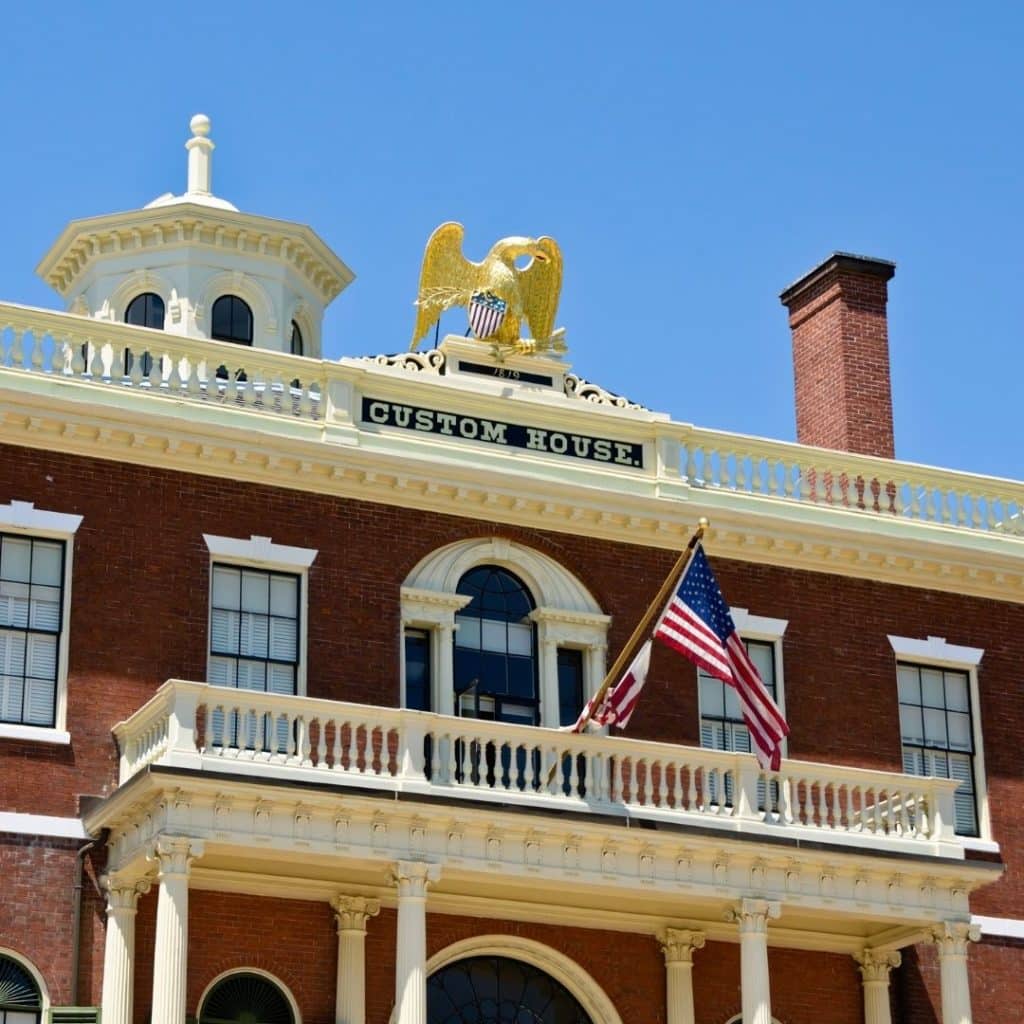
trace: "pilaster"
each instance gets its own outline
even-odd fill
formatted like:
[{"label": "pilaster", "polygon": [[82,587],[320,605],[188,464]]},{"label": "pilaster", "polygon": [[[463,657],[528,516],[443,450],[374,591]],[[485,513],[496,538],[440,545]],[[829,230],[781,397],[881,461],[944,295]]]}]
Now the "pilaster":
[{"label": "pilaster", "polygon": [[669,928],[658,936],[664,956],[666,968],[666,992],[667,1024],[695,1024],[692,971],[694,950],[702,948],[705,944],[705,934],[697,931]]}]

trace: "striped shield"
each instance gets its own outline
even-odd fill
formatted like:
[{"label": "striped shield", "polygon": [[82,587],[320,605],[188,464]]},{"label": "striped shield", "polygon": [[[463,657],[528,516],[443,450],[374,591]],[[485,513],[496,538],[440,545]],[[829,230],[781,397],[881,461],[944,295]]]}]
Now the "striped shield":
[{"label": "striped shield", "polygon": [[507,302],[490,291],[474,293],[468,303],[468,316],[470,327],[477,339],[483,340],[492,336],[500,329],[507,311]]}]

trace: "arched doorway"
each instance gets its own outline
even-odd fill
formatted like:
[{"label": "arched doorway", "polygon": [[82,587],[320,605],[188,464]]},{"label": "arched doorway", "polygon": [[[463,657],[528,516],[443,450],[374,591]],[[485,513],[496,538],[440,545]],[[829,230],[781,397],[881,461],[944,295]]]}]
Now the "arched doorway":
[{"label": "arched doorway", "polygon": [[43,1007],[43,1000],[40,988],[35,979],[26,967],[12,957],[0,953],[0,1024],[36,1024],[40,1021]]},{"label": "arched doorway", "polygon": [[560,982],[538,967],[525,961],[498,955],[478,955],[455,960],[434,972],[427,981],[427,1024],[595,1024],[574,995]]}]

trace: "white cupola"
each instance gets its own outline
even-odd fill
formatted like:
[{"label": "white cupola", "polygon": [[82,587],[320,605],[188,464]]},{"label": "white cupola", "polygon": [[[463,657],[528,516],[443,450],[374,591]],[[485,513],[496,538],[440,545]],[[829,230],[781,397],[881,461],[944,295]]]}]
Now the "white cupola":
[{"label": "white cupola", "polygon": [[233,204],[212,194],[212,142],[208,117],[198,113],[190,122],[192,136],[185,145],[188,155],[187,190],[182,196],[165,193],[140,210],[71,221],[38,265],[36,272],[62,296],[70,312],[99,319],[133,323],[191,337],[232,341],[265,349],[321,358],[321,327],[325,307],[352,281],[354,274],[309,226],[240,212]]}]

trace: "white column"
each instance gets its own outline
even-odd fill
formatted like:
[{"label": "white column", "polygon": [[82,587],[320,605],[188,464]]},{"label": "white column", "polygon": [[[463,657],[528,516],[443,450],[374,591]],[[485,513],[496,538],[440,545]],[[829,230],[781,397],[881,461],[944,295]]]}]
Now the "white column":
[{"label": "white column", "polygon": [[133,990],[135,959],[135,923],[138,895],[149,890],[149,882],[145,880],[128,882],[115,876],[107,876],[101,880],[107,895],[107,916],[102,991],[102,1018],[112,1024],[130,1024],[133,1020]]},{"label": "white column", "polygon": [[420,862],[398,861],[394,868],[394,880],[398,888],[398,908],[397,921],[395,1011],[392,1024],[426,1024],[426,895],[428,885],[439,877],[439,866]]},{"label": "white column", "polygon": [[739,926],[741,953],[741,999],[743,1024],[771,1024],[771,1009],[767,935],[767,923],[770,918],[777,918],[780,913],[780,903],[761,899],[744,898],[731,913],[731,917]]},{"label": "white column", "polygon": [[436,676],[433,682],[436,696],[435,708],[439,714],[451,716],[456,713],[454,703],[454,658],[453,649],[455,628],[453,612],[451,624],[446,622],[438,624],[431,639],[436,643]]},{"label": "white column", "polygon": [[962,922],[946,922],[932,928],[932,937],[937,946],[940,966],[942,1012],[942,1024],[972,1024],[972,1016],[967,965],[967,949],[969,941],[979,941],[981,929],[976,925]]},{"label": "white column", "polygon": [[188,876],[192,860],[202,855],[202,841],[181,837],[165,837],[157,840],[151,858],[157,862],[159,883],[154,956],[152,1024],[184,1024],[186,1009],[186,991],[188,935]]},{"label": "white column", "polygon": [[677,929],[668,929],[659,936],[666,967],[666,999],[667,1013],[666,1024],[695,1024],[692,971],[693,967],[693,951],[705,945],[705,935],[701,932]]},{"label": "white column", "polygon": [[380,908],[379,900],[362,897],[339,895],[330,903],[335,911],[338,939],[335,1018],[336,1024],[365,1024],[365,941],[368,918],[377,914]]},{"label": "white column", "polygon": [[559,727],[559,710],[560,706],[558,678],[558,644],[556,639],[545,637],[540,641],[540,714],[540,724],[555,728]]},{"label": "white column", "polygon": [[896,951],[882,951],[867,948],[853,955],[862,976],[865,1024],[891,1024],[890,994],[889,989],[891,970],[901,964],[901,954]]}]

